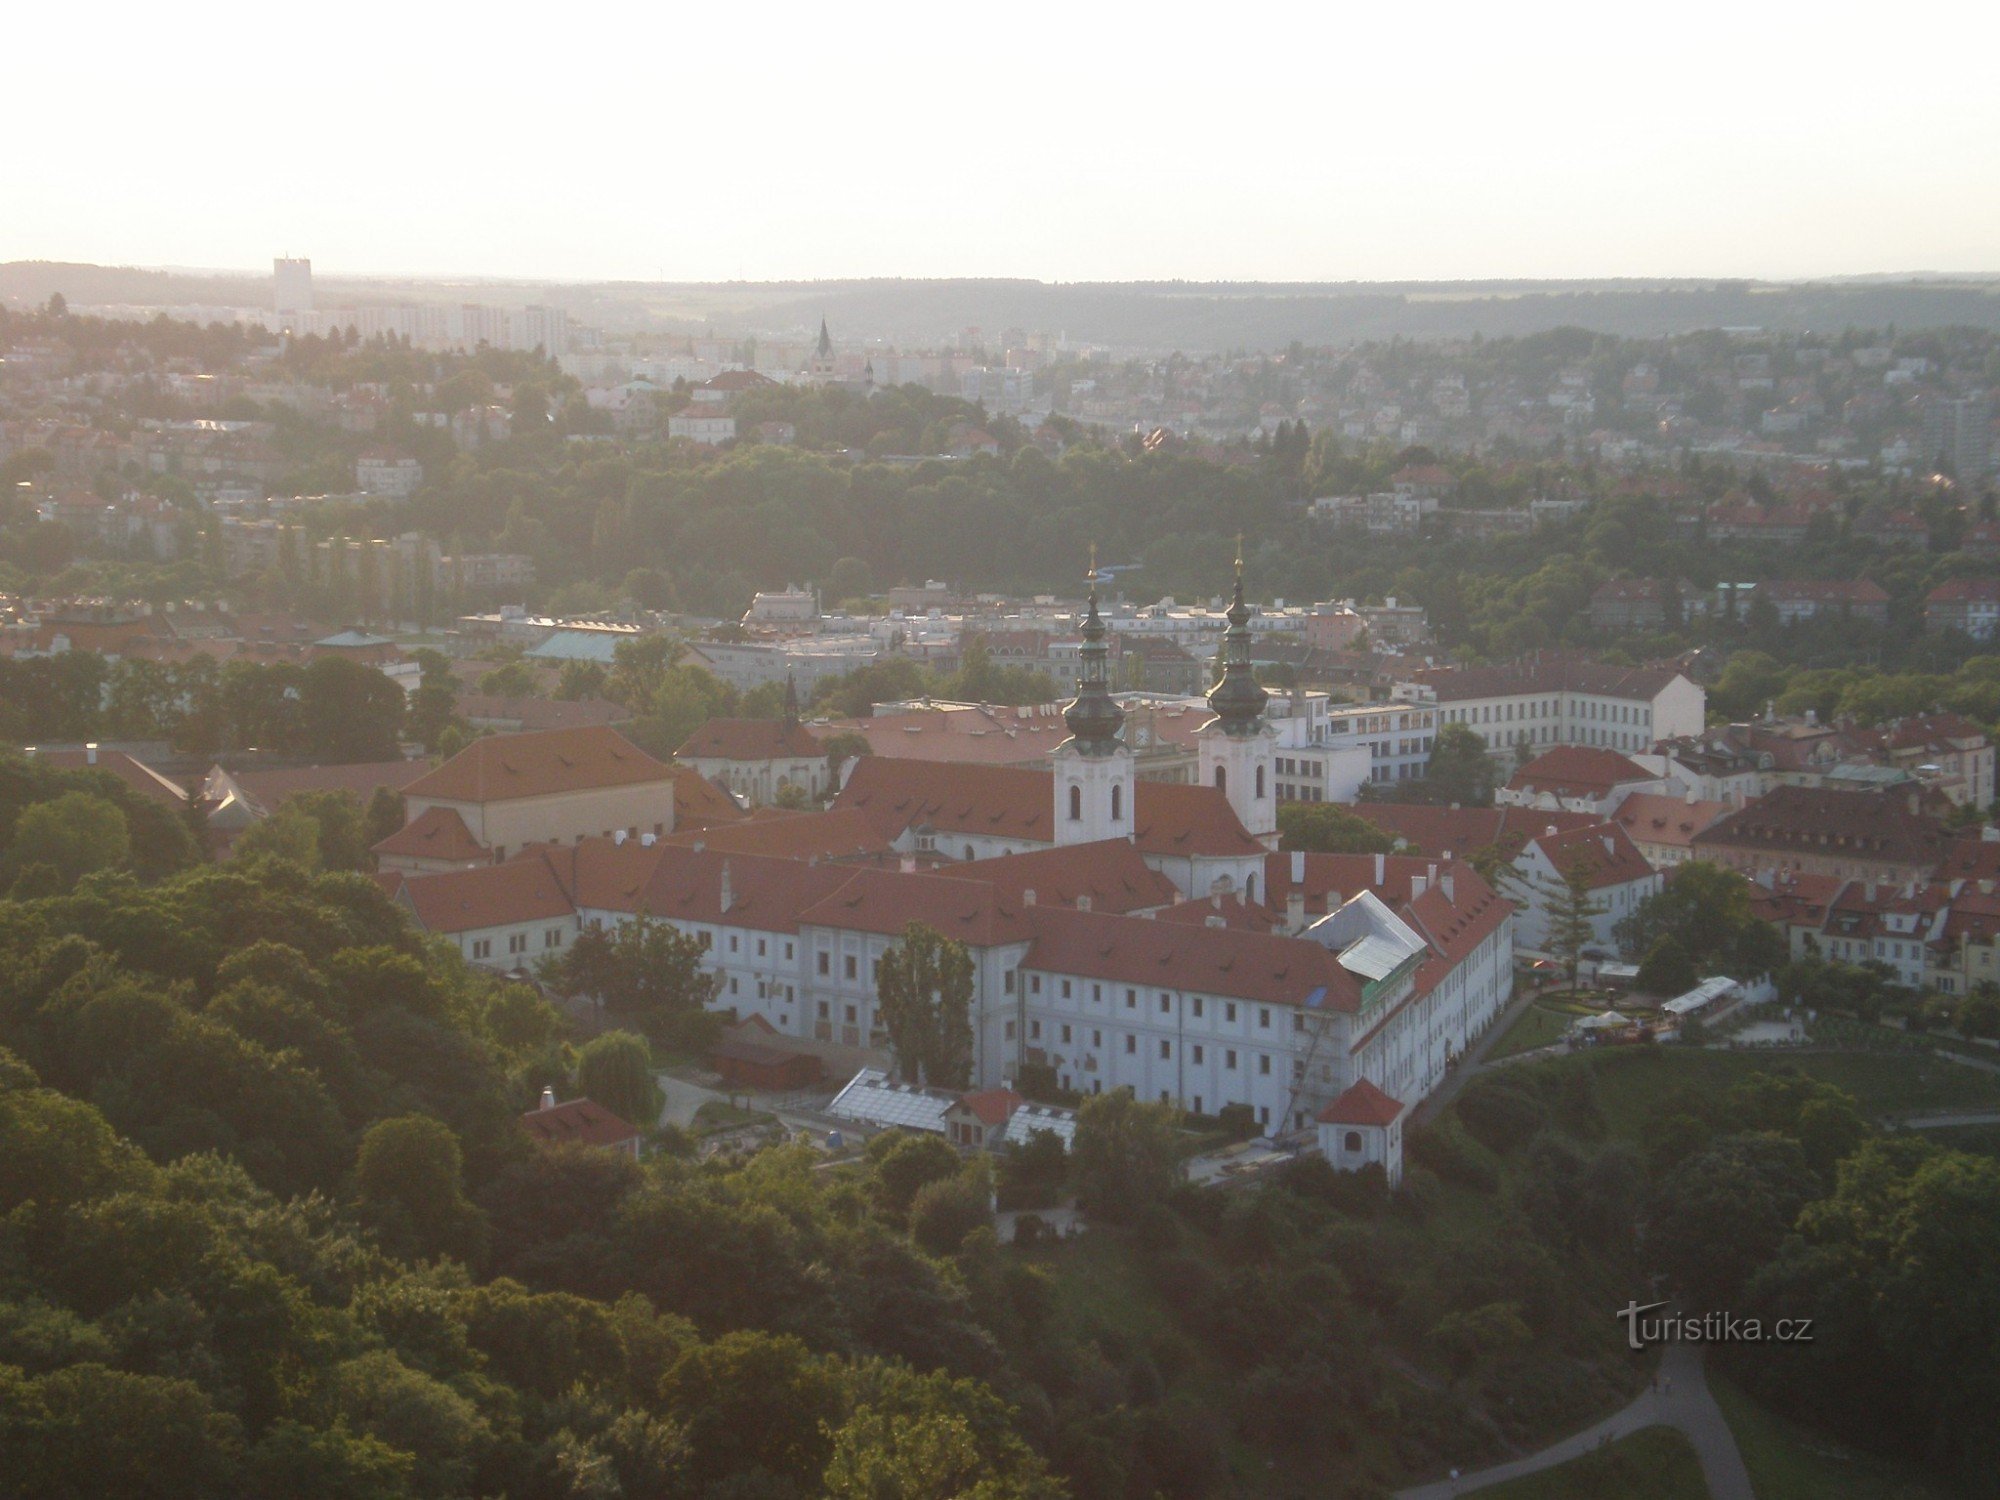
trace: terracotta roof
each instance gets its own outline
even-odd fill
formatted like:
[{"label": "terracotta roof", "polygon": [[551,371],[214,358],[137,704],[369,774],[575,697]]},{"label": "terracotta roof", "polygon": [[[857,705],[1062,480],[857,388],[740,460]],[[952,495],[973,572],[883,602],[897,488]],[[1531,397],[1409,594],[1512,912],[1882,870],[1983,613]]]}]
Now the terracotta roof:
[{"label": "terracotta roof", "polygon": [[570,898],[548,862],[537,855],[474,869],[408,877],[402,882],[401,893],[426,931],[453,934],[545,920],[567,919],[575,914]]},{"label": "terracotta roof", "polygon": [[1729,803],[1711,800],[1690,801],[1683,797],[1652,793],[1633,793],[1622,801],[1612,817],[1635,841],[1677,847],[1690,847],[1695,834],[1706,828],[1730,810]]},{"label": "terracotta roof", "polygon": [[1590,826],[1596,820],[1591,814],[1516,808],[1449,808],[1416,804],[1358,803],[1346,810],[1409,846],[1432,856],[1469,854],[1490,847],[1510,862],[1531,838],[1552,825],[1561,830]]},{"label": "terracotta roof", "polygon": [[447,762],[403,788],[407,796],[450,801],[490,802],[607,787],[672,782],[673,769],[649,756],[610,726],[593,726],[580,728],[478,738]]},{"label": "terracotta roof", "polygon": [[1227,894],[1216,893],[1179,902],[1156,913],[1156,920],[1206,927],[1222,927],[1251,932],[1271,932],[1281,930],[1285,924],[1283,914],[1259,903],[1252,903],[1241,891]]},{"label": "terracotta roof", "polygon": [[1024,904],[1027,892],[1033,892],[1036,904],[1077,907],[1080,899],[1088,901],[1088,909],[1119,914],[1172,906],[1179,897],[1171,880],[1149,867],[1132,843],[1115,839],[976,861],[942,864],[930,873],[946,878],[984,880],[1012,904]]},{"label": "terracotta roof", "polygon": [[1339,1125],[1386,1127],[1402,1116],[1405,1106],[1365,1078],[1360,1078],[1315,1116],[1318,1122]]},{"label": "terracotta roof", "polygon": [[691,768],[677,766],[674,770],[674,819],[676,832],[742,821],[747,814],[730,794]]},{"label": "terracotta roof", "polygon": [[857,733],[869,743],[872,756],[1008,766],[1045,765],[1048,755],[1071,733],[1059,713],[1050,706],[1017,710],[982,705],[971,707],[934,707],[857,719],[838,719],[822,727],[823,734]]},{"label": "terracotta roof", "polygon": [[1007,900],[988,882],[885,870],[848,870],[848,879],[832,894],[803,912],[801,923],[897,936],[912,922],[922,922],[945,937],[979,947],[1025,942],[1032,936],[1024,915],[1038,911]]},{"label": "terracotta roof", "polygon": [[1223,792],[1212,787],[1139,780],[1134,787],[1134,843],[1144,853],[1174,855],[1254,855],[1266,852],[1266,847],[1248,834]]},{"label": "terracotta roof", "polygon": [[603,1106],[587,1098],[580,1098],[548,1107],[527,1111],[520,1115],[521,1126],[541,1143],[552,1145],[578,1143],[602,1147],[622,1146],[640,1137],[639,1130]]},{"label": "terracotta roof", "polygon": [[1926,604],[1954,602],[2000,602],[2000,578],[1988,577],[1968,577],[1949,580],[1936,586],[1926,596]]},{"label": "terracotta roof", "polygon": [[679,759],[722,759],[742,761],[822,757],[825,753],[818,740],[795,720],[741,718],[715,718],[699,726],[673,753]]},{"label": "terracotta roof", "polygon": [[660,842],[727,852],[768,855],[799,860],[850,858],[888,853],[891,846],[872,820],[859,810],[836,807],[824,812],[751,816],[715,825],[677,832]]},{"label": "terracotta roof", "polygon": [[[949,834],[974,834],[1046,845],[1054,845],[1054,782],[1052,773],[1004,767],[868,757],[859,760],[834,807],[861,809],[891,841],[914,825]],[[1139,780],[1134,786],[1133,840],[1141,852],[1179,856],[1257,854],[1265,849],[1246,832],[1224,795],[1213,788]]]},{"label": "terracotta roof", "polygon": [[275,811],[287,798],[304,792],[334,790],[350,791],[365,802],[380,787],[403,792],[426,773],[427,766],[423,759],[227,772],[229,776],[253,802],[267,812]]},{"label": "terracotta roof", "polygon": [[1617,752],[1602,748],[1564,745],[1549,749],[1521,768],[1506,785],[1510,791],[1564,795],[1602,795],[1620,784],[1655,781],[1661,778]]},{"label": "terracotta roof", "polygon": [[141,795],[171,808],[178,809],[185,805],[188,795],[179,785],[136,758],[122,751],[99,749],[94,765],[90,762],[88,753],[81,749],[37,750],[35,758],[36,763],[67,771],[96,770],[113,776]]},{"label": "terracotta roof", "polygon": [[1046,972],[1292,1006],[1357,1011],[1361,1001],[1361,979],[1338,964],[1336,956],[1315,941],[1243,931],[1037,906],[1027,913],[1034,941],[1021,967]]},{"label": "terracotta roof", "polygon": [[1940,878],[1985,881],[2000,881],[2000,841],[1972,837],[1952,838],[1945,843],[1935,871]]},{"label": "terracotta roof", "polygon": [[1878,583],[1867,579],[1854,580],[1773,580],[1756,584],[1755,593],[1776,601],[1795,601],[1855,605],[1886,604],[1891,596]]},{"label": "terracotta roof", "polygon": [[647,847],[628,840],[623,846],[604,839],[587,839],[578,845],[538,850],[578,908],[631,913],[643,912],[661,919],[735,926],[771,932],[795,932],[806,912],[843,888],[857,872],[842,866],[705,850],[664,843]]},{"label": "terracotta roof", "polygon": [[970,1112],[983,1124],[989,1126],[1004,1125],[1014,1112],[1027,1102],[1024,1096],[1008,1088],[991,1088],[962,1095],[956,1107]]},{"label": "terracotta roof", "polygon": [[1901,791],[1853,792],[1786,785],[1778,787],[1743,808],[1720,819],[1694,837],[1695,847],[1719,847],[1873,859],[1929,869],[1946,855],[1948,842],[1937,822],[1910,811]]},{"label": "terracotta roof", "polygon": [[491,851],[473,837],[457,810],[439,806],[430,808],[373,847],[376,855],[460,861],[491,859]]},{"label": "terracotta roof", "polygon": [[1536,837],[1529,842],[1540,849],[1560,876],[1581,865],[1586,872],[1588,888],[1595,890],[1647,878],[1655,873],[1621,826],[1613,822],[1600,822],[1585,828]]},{"label": "terracotta roof", "polygon": [[1053,780],[1048,773],[1019,769],[869,756],[859,759],[834,805],[835,809],[856,809],[868,817],[885,839],[893,840],[915,824],[953,833],[975,833],[1048,845],[1054,843]]}]

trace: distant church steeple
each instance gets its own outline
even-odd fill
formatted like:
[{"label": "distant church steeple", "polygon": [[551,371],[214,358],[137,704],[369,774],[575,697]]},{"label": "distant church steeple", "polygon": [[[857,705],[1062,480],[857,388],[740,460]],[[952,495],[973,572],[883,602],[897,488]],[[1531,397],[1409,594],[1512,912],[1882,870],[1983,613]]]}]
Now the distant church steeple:
[{"label": "distant church steeple", "polygon": [[1079,664],[1076,697],[1064,710],[1064,719],[1076,741],[1079,752],[1086,755],[1107,755],[1118,743],[1125,712],[1111,697],[1107,665],[1106,629],[1099,614],[1097,589],[1099,580],[1093,544],[1088,579],[1090,587],[1085,618],[1081,630],[1083,640],[1078,655]]},{"label": "distant church steeple", "polygon": [[800,707],[794,676],[788,672],[783,701],[783,719],[787,728],[796,727],[799,721]]},{"label": "distant church steeple", "polygon": [[823,315],[816,345],[809,361],[807,373],[809,381],[816,385],[834,384],[836,378],[834,352],[828,324]]}]

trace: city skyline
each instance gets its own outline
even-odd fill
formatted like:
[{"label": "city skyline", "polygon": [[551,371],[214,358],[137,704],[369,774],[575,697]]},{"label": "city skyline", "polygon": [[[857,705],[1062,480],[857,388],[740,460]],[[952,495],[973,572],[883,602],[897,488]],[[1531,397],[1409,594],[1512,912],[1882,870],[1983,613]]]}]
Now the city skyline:
[{"label": "city skyline", "polygon": [[[1891,36],[1823,11],[1809,30],[1778,14],[1695,6],[1669,32],[1611,27],[1579,6],[1542,6],[1523,19],[1460,8],[1413,23],[1382,14],[1228,30],[1169,12],[1141,31],[1104,17],[1028,6],[1003,26],[947,34],[900,6],[866,16],[787,15],[750,49],[723,20],[601,9],[599,22],[538,40],[525,109],[481,113],[450,80],[521,77],[518,38],[436,17],[363,8],[340,34],[308,35],[236,6],[197,37],[171,19],[135,15],[93,57],[94,77],[120,110],[75,111],[50,72],[23,79],[25,117],[61,123],[60,147],[0,163],[0,192],[13,206],[0,257],[157,266],[257,267],[273,249],[312,255],[322,274],[665,281],[1014,276],[1053,281],[1360,281],[1694,276],[1792,279],[1847,274],[2000,272],[2000,206],[1967,188],[2000,178],[2000,103],[1987,90],[1936,89],[1911,108],[1896,81],[1934,71],[1933,38],[1950,33],[1961,56],[1991,55],[2000,20],[1923,2]],[[23,53],[64,45],[51,19],[23,21]],[[664,69],[625,71],[621,58],[669,58]]]}]

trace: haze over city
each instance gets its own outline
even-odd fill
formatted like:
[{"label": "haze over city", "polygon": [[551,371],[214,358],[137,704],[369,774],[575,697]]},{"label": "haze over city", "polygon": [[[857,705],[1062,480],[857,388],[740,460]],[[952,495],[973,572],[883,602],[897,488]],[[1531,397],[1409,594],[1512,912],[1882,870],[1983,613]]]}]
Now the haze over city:
[{"label": "haze over city", "polygon": [[9,11],[0,201],[0,1500],[2000,1500],[2000,4],[1194,7],[261,6]]},{"label": "haze over city", "polygon": [[[69,109],[79,75],[61,66],[14,70],[11,107],[36,140],[0,158],[0,258],[247,269],[276,249],[312,254],[323,272],[651,280],[1000,275],[1055,280],[1335,280],[1652,276],[1801,277],[1873,272],[2000,271],[2000,93],[1961,74],[2000,53],[2000,8],[1922,0],[1895,10],[1708,3],[1627,12],[1580,4],[1323,7],[1306,13],[1022,4],[1000,13],[900,4],[765,9],[754,24],[726,8],[611,5],[516,26],[501,14],[369,3],[322,14],[226,3],[201,16],[131,6],[87,48],[91,109]],[[38,5],[9,20],[13,56],[59,58],[79,45],[70,14]]]}]

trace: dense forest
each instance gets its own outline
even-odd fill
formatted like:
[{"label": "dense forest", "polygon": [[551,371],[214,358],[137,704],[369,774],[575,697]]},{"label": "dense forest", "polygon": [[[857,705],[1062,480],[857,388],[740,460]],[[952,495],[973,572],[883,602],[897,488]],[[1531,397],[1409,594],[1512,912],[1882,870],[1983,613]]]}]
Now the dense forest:
[{"label": "dense forest", "polygon": [[[663,1127],[644,1163],[586,1147],[533,1147],[514,1119],[543,1086],[656,1102],[630,1036],[583,1045],[535,990],[476,970],[422,937],[371,880],[258,851],[214,868],[180,822],[124,797],[111,777],[7,762],[0,772],[0,1130],[0,1490],[30,1496],[845,1497],[891,1500],[1378,1494],[1409,1477],[1529,1448],[1621,1401],[1647,1374],[1610,1315],[1662,1268],[1695,1304],[1818,1317],[1823,1338],[1803,1353],[1742,1350],[1739,1374],[1764,1399],[1990,1493],[1989,1436],[2000,1171],[1994,1160],[1879,1135],[1851,1096],[1827,1082],[1727,1055],[1587,1057],[1480,1076],[1439,1120],[1414,1132],[1403,1189],[1303,1161],[1265,1184],[1225,1192],[1176,1184],[1178,1158],[1219,1138],[1121,1093],[1086,1102],[1071,1160],[1037,1146],[970,1162],[936,1139],[887,1134],[832,1169],[802,1144],[697,1157],[687,1134]],[[1075,1193],[1093,1225],[1081,1239],[1050,1242],[1031,1215],[1007,1245],[987,1225],[991,1196],[1031,1212]]]}]

